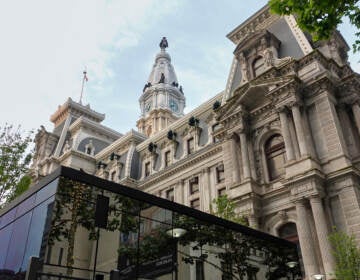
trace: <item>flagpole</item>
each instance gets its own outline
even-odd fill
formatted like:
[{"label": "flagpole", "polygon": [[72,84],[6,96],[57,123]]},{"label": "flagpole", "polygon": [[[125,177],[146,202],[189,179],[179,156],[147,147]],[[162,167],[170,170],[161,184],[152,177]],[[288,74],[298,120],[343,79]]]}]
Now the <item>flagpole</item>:
[{"label": "flagpole", "polygon": [[83,95],[84,85],[85,80],[87,80],[86,75],[87,73],[85,69],[83,72],[83,76],[82,85],[80,98],[79,103],[82,104],[82,99]]}]

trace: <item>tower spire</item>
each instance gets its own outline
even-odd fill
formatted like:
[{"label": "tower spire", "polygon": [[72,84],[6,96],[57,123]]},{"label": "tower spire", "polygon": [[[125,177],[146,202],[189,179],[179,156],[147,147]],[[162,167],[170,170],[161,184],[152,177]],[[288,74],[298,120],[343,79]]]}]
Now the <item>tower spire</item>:
[{"label": "tower spire", "polygon": [[164,50],[169,47],[166,37],[162,37],[159,46],[161,50],[155,57],[155,62],[152,69],[139,100],[141,111],[141,116],[137,123],[139,131],[149,136],[150,136],[164,129],[173,122],[182,116],[185,105],[185,97],[179,84],[177,78],[169,53]]}]

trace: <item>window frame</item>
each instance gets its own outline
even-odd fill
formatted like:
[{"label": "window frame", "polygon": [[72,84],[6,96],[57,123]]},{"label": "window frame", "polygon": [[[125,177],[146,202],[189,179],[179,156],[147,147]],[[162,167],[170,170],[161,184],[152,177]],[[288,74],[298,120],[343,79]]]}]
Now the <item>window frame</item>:
[{"label": "window frame", "polygon": [[195,151],[195,141],[194,137],[189,137],[191,138],[188,138],[186,142],[187,144],[187,154],[190,155],[188,154],[193,154]]},{"label": "window frame", "polygon": [[[264,152],[269,183],[279,179],[280,178],[285,174],[285,162],[286,164],[285,153],[286,153],[284,140],[282,135],[277,133],[272,135],[265,141],[264,146]],[[274,162],[274,159],[282,155],[283,159],[283,163],[280,170],[276,165]],[[283,141],[279,143],[274,145],[270,145],[272,140],[277,137],[281,137]]]},{"label": "window frame", "polygon": [[[199,179],[197,176],[192,178],[189,181],[189,191],[191,195],[198,193],[200,190],[199,183]],[[198,186],[196,187],[194,189],[194,186]]]}]

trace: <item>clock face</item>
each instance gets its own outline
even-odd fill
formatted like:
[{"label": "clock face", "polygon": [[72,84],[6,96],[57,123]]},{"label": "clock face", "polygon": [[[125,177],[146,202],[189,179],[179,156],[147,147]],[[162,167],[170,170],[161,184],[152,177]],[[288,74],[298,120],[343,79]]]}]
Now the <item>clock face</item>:
[{"label": "clock face", "polygon": [[172,111],[177,112],[179,108],[178,109],[178,105],[176,101],[172,100],[171,100],[169,104],[170,107]]},{"label": "clock face", "polygon": [[145,107],[145,111],[148,112],[150,111],[152,105],[151,102],[147,102],[149,103],[146,103]]}]

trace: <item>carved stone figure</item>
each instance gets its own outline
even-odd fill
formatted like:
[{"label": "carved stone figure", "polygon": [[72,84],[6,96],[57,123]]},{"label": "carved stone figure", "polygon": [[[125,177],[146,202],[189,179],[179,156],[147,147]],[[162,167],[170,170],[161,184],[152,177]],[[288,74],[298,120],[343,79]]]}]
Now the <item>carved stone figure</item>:
[{"label": "carved stone figure", "polygon": [[64,153],[69,150],[71,149],[69,148],[71,148],[68,140],[66,140],[63,150]]},{"label": "carved stone figure", "polygon": [[161,77],[160,78],[159,83],[165,83],[165,77],[164,73],[161,73]]},{"label": "carved stone figure", "polygon": [[268,48],[266,48],[263,53],[264,61],[264,63],[266,67],[270,67],[274,65],[274,56],[272,50]]},{"label": "carved stone figure", "polygon": [[243,53],[240,53],[239,58],[239,62],[240,62],[242,78],[242,82],[247,82],[249,79],[248,67],[246,59]]}]

